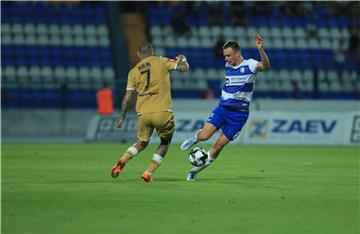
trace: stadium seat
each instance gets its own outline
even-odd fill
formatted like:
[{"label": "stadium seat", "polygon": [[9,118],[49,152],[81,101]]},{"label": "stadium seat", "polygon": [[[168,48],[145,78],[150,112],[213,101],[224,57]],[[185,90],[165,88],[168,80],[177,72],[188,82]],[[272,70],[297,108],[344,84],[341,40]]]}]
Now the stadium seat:
[{"label": "stadium seat", "polygon": [[189,43],[190,47],[196,48],[200,47],[201,43],[200,45],[200,40],[196,37],[190,37]]},{"label": "stadium seat", "polygon": [[270,32],[271,37],[277,39],[280,37],[283,37],[281,30],[279,27],[273,26],[275,27],[271,27]]},{"label": "stadium seat", "polygon": [[341,34],[341,30],[340,32],[339,28],[335,27],[331,27],[330,31],[329,33],[332,38],[337,39],[341,37],[342,36]]},{"label": "stadium seat", "polygon": [[13,39],[11,35],[12,34],[2,34],[1,39],[1,43],[4,45],[11,45],[13,43]]},{"label": "stadium seat", "polygon": [[218,26],[212,26],[210,29],[210,36],[213,38],[218,38],[222,33],[222,31],[220,27]]},{"label": "stadium seat", "polygon": [[154,26],[151,26],[150,30],[150,34],[153,38],[156,37],[161,37],[162,35],[162,33],[161,26],[157,25],[152,25]]},{"label": "stadium seat", "polygon": [[57,24],[50,24],[49,26],[49,30],[50,34],[54,35],[55,33],[55,35],[60,34],[61,30],[59,25]]},{"label": "stadium seat", "polygon": [[49,66],[43,66],[41,70],[41,76],[46,79],[49,80],[51,80],[53,76],[53,71],[51,67]]},{"label": "stadium seat", "polygon": [[37,24],[35,28],[35,33],[40,34],[46,34],[48,33],[48,29],[46,24],[40,23],[42,24]]},{"label": "stadium seat", "polygon": [[95,35],[96,33],[96,29],[94,25],[89,24],[85,26],[85,34],[90,35]]},{"label": "stadium seat", "polygon": [[83,25],[79,24],[75,24],[72,26],[71,33],[72,33],[76,35],[80,35],[85,34]]},{"label": "stadium seat", "polygon": [[208,76],[208,74],[206,74],[205,70],[200,68],[196,68],[198,69],[194,69],[194,72],[193,70],[191,77],[193,78],[191,79],[196,79],[203,80],[207,78]]},{"label": "stadium seat", "polygon": [[271,36],[270,32],[269,27],[262,25],[260,25],[257,29],[257,33],[261,35],[264,38],[268,39],[270,36],[271,38]]},{"label": "stadium seat", "polygon": [[164,42],[164,46],[169,47],[175,47],[176,45],[175,41],[176,43],[176,41],[174,37],[172,36],[166,36]]},{"label": "stadium seat", "polygon": [[111,44],[110,43],[108,36],[106,36],[102,35],[98,41],[98,45],[103,47],[107,47]]},{"label": "stadium seat", "polygon": [[291,49],[295,47],[295,40],[291,37],[285,37],[285,39],[283,41],[283,45],[282,47],[287,49]]},{"label": "stadium seat", "polygon": [[22,24],[18,23],[15,23],[11,25],[11,32],[14,34],[18,34],[23,33],[24,29]]},{"label": "stadium seat", "polygon": [[12,29],[10,25],[11,24],[5,23],[1,23],[1,32],[3,35],[7,35],[12,33]]},{"label": "stadium seat", "polygon": [[205,26],[200,26],[198,30],[199,36],[203,38],[208,38],[211,34],[209,27]]},{"label": "stadium seat", "polygon": [[286,37],[295,38],[294,33],[294,31],[292,27],[283,27],[282,32],[283,32],[283,36]]},{"label": "stadium seat", "polygon": [[200,40],[200,46],[204,48],[210,48],[214,46],[215,44],[214,40],[213,42],[209,37],[202,37]]},{"label": "stadium seat", "polygon": [[294,36],[297,38],[302,38],[306,37],[306,33],[304,28],[300,27],[295,27],[294,30]]},{"label": "stadium seat", "polygon": [[330,39],[328,38],[330,37],[320,37],[320,39],[319,48],[324,49],[330,49],[335,48],[337,47],[333,47]]},{"label": "stadium seat", "polygon": [[5,68],[2,67],[1,72],[3,74],[3,78],[4,78],[6,82],[16,82],[16,71],[15,67],[11,66],[5,66]]},{"label": "stadium seat", "polygon": [[323,27],[322,27],[318,29],[317,34],[319,37],[320,38],[326,38],[330,37],[330,34],[327,28]]},{"label": "stadium seat", "polygon": [[25,40],[24,35],[19,33],[20,34],[15,34],[13,40],[13,44],[17,44],[20,45],[25,44]]},{"label": "stadium seat", "polygon": [[185,48],[188,47],[189,43],[188,44],[188,40],[186,36],[180,36],[176,38],[176,45],[179,47]]},{"label": "stadium seat", "polygon": [[77,68],[73,66],[70,66],[66,68],[65,71],[65,76],[67,79],[68,80],[76,80],[78,77],[78,72]]},{"label": "stadium seat", "polygon": [[235,33],[233,29],[231,29],[233,28],[229,26],[225,26],[224,28],[223,26],[223,32],[224,38],[233,38],[235,35]]}]

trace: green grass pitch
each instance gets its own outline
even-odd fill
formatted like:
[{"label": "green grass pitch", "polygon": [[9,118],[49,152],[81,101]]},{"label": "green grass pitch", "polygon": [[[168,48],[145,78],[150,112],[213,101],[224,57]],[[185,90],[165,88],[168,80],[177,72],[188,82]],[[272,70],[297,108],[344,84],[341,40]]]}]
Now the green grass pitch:
[{"label": "green grass pitch", "polygon": [[179,150],[179,145],[172,145],[162,165],[154,175],[155,184],[146,184],[140,180],[140,175],[149,164],[156,145],[151,145],[127,165],[117,180],[110,177],[111,168],[120,155],[130,145],[118,144],[2,144],[2,172],[1,233],[190,233],[359,233],[359,147],[289,146],[246,146],[230,145],[225,148],[216,162],[200,174],[195,182],[185,181],[186,175],[191,166],[187,160],[187,156]]}]

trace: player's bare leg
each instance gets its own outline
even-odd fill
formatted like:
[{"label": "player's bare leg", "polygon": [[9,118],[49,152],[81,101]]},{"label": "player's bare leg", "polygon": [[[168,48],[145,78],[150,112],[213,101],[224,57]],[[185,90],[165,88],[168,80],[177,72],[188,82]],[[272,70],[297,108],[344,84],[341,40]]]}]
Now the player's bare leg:
[{"label": "player's bare leg", "polygon": [[204,127],[196,132],[195,135],[187,139],[183,142],[181,146],[181,150],[186,150],[190,148],[194,145],[200,141],[203,141],[207,140],[216,132],[217,128],[213,125],[209,123],[205,123]]},{"label": "player's bare leg", "polygon": [[117,178],[125,166],[128,161],[129,161],[136,155],[147,147],[148,143],[149,142],[140,141],[138,140],[137,142],[127,149],[123,155],[116,163],[113,167],[111,173],[111,175],[113,178]]},{"label": "player's bare leg", "polygon": [[153,156],[152,160],[147,170],[142,174],[141,179],[142,179],[147,182],[153,183],[152,175],[157,169],[160,165],[168,150],[171,140],[172,136],[171,136],[167,138],[161,138],[161,142]]},{"label": "player's bare leg", "polygon": [[187,180],[191,181],[195,179],[196,175],[210,165],[216,159],[223,148],[224,146],[230,142],[228,138],[222,133],[221,133],[219,137],[215,143],[210,149],[207,154],[208,154],[208,158],[206,162],[203,166],[197,167],[193,167],[190,171],[187,177]]}]

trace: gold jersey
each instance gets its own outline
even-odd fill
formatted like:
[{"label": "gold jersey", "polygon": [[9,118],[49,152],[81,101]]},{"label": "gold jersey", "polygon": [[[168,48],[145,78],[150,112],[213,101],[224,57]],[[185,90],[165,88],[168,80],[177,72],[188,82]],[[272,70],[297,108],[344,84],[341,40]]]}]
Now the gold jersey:
[{"label": "gold jersey", "polygon": [[163,57],[154,56],[150,56],[142,60],[132,69],[130,71],[128,75],[127,90],[136,90],[138,94],[136,104],[136,112],[139,114],[164,111],[172,111],[172,102],[170,86],[170,71],[175,69],[178,62],[178,60],[170,59]]}]

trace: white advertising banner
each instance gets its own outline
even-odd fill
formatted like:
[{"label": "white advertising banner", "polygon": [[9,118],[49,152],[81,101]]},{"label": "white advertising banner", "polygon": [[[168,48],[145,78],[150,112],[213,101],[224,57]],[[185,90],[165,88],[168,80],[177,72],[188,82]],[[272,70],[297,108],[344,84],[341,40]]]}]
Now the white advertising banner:
[{"label": "white advertising banner", "polygon": [[[87,133],[86,138],[87,141],[102,141],[131,142],[135,142],[136,140],[137,116],[133,113],[129,113],[121,129],[115,128],[115,122],[118,117],[112,116],[103,116],[95,115],[90,122]],[[186,139],[194,135],[197,130],[201,129],[209,116],[211,112],[175,112],[175,122],[176,130],[171,143],[182,143]],[[156,133],[155,129],[151,139],[151,143],[159,143],[160,140]],[[207,141],[207,143],[214,143],[220,132],[219,130],[212,138]]]},{"label": "white advertising banner", "polygon": [[94,115],[90,121],[85,139],[88,141],[102,141],[125,142],[135,142],[136,138],[137,120],[137,116],[133,113],[128,113],[126,120],[123,125],[120,129],[115,127],[115,123],[119,116],[106,116]]},{"label": "white advertising banner", "polygon": [[350,144],[354,144],[360,146],[360,112],[350,112],[346,114],[346,118],[344,120],[346,123],[344,133],[345,131],[344,142],[345,144],[350,143]]},{"label": "white advertising banner", "polygon": [[[246,144],[305,144],[328,145],[350,145],[348,144],[360,145],[360,112],[348,112],[344,113],[338,112],[270,112],[252,111],[248,120],[240,135],[231,144],[241,143]],[[112,116],[104,117],[98,115],[94,116],[89,126],[86,139],[90,141],[100,141],[135,142],[136,136],[137,118],[135,114],[129,114],[122,128],[118,129],[114,127],[116,117]],[[202,128],[210,114],[210,112],[190,112],[180,111],[175,113],[175,118],[176,130],[173,138],[172,143],[181,143],[186,139],[194,135],[197,130]],[[219,130],[205,143],[214,143],[220,134]],[[155,130],[150,142],[155,143],[160,142]]]},{"label": "white advertising banner", "polygon": [[255,112],[251,113],[245,128],[244,133],[243,143],[248,144],[314,144],[329,145],[352,144],[359,144],[360,136],[359,129],[360,131],[360,113],[354,112],[341,113],[337,112]]},{"label": "white advertising banner", "polygon": [[[203,112],[192,111],[194,112],[175,112],[175,122],[176,130],[173,137],[172,142],[175,143],[181,143],[186,139],[192,136],[196,133],[196,131],[202,128],[210,115],[210,112],[206,112],[202,111]],[[213,137],[206,142],[208,143],[214,143],[220,132],[220,131],[216,132]],[[153,133],[152,141],[155,142],[159,142],[159,140],[155,133],[154,135]]]}]

